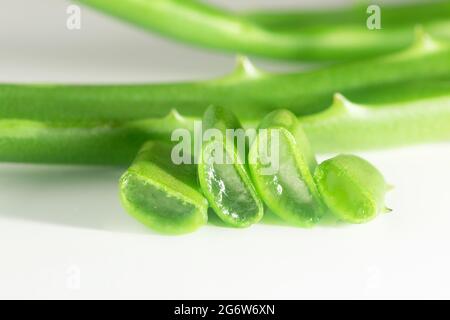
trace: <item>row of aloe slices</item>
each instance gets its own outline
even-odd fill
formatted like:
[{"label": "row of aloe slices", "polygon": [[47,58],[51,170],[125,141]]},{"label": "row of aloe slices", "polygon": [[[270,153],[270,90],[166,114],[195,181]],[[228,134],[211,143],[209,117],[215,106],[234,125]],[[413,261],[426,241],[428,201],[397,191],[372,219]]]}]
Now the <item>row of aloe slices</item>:
[{"label": "row of aloe slices", "polygon": [[172,146],[161,142],[149,142],[142,149],[132,165],[123,176],[120,184],[122,202],[129,213],[142,223],[161,233],[178,234],[191,232],[206,224],[208,219],[208,206],[227,225],[234,227],[247,227],[260,221],[264,216],[264,203],[270,211],[290,224],[306,228],[316,225],[326,213],[330,212],[340,219],[352,223],[361,223],[371,220],[384,209],[384,199],[387,188],[383,177],[376,168],[366,161],[356,156],[342,155],[318,164],[307,138],[294,114],[286,110],[275,111],[266,116],[260,124],[252,144],[247,139],[243,156],[235,140],[231,142],[227,139],[227,130],[243,130],[239,120],[229,111],[223,108],[212,106],[205,112],[203,120],[203,132],[214,129],[221,133],[204,141],[202,145],[198,165],[192,164],[175,165],[171,158]]}]

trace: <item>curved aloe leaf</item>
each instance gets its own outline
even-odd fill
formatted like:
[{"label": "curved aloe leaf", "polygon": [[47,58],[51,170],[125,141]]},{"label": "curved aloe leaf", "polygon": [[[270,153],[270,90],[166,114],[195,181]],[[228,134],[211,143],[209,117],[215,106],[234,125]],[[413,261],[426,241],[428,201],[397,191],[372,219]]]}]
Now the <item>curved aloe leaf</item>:
[{"label": "curved aloe leaf", "polygon": [[[441,10],[437,10],[436,19],[433,15],[425,19],[421,19],[425,14],[419,14],[415,22],[410,22],[402,28],[393,28],[388,25],[384,28],[375,32],[367,29],[366,22],[368,15],[364,16],[367,8],[361,8],[358,24],[347,25],[343,23],[331,25],[323,22],[323,18],[316,19],[316,30],[298,29],[287,32],[261,22],[261,20],[274,20],[273,16],[263,19],[255,17],[249,18],[194,0],[78,0],[78,2],[85,4],[148,30],[157,32],[190,43],[233,52],[240,52],[281,59],[308,60],[333,60],[357,58],[391,52],[404,48],[410,44],[412,40],[411,31],[416,23],[431,23],[443,16],[447,18],[445,2],[439,5]],[[387,9],[388,12],[393,12],[396,20],[413,20],[407,15],[413,12],[420,12],[421,5],[411,4],[406,11],[401,8]],[[332,21],[332,13],[327,19]],[[286,20],[286,15],[280,19]]]},{"label": "curved aloe leaf", "polygon": [[240,58],[238,66],[233,74],[219,79],[197,82],[157,84],[119,85],[28,85],[0,84],[0,118],[9,119],[22,119],[52,122],[119,122],[141,120],[166,116],[175,107],[183,116],[194,117],[201,117],[208,105],[221,105],[232,111],[243,121],[259,121],[262,116],[281,107],[289,109],[298,116],[308,115],[322,111],[328,107],[334,93],[339,92],[351,98],[361,92],[367,92],[418,80],[423,82],[450,78],[450,47],[435,41],[419,28],[416,33],[416,41],[413,46],[402,52],[373,59],[335,65],[299,73],[281,74],[274,74],[258,71],[246,58]]},{"label": "curved aloe leaf", "polygon": [[[366,23],[368,16],[367,10],[370,4],[375,4],[377,1],[363,1],[363,3],[356,3],[352,5],[344,7],[295,10],[296,9],[284,10],[260,10],[241,13],[241,16],[269,29],[276,30],[306,32],[314,28],[320,28],[328,30],[328,28],[338,28],[344,26],[350,26],[356,29],[366,28]],[[450,21],[450,4],[446,1],[426,1],[410,3],[397,4],[384,3],[379,5],[381,9],[382,25],[383,29],[393,30],[394,28],[428,24],[441,21]]]},{"label": "curved aloe leaf", "polygon": [[[332,106],[317,114],[298,118],[315,151],[323,153],[386,148],[390,147],[450,140],[450,82],[446,81],[421,82],[375,88],[354,96],[357,102],[351,102],[338,93]],[[196,118],[183,117],[172,111],[167,117],[122,123],[100,122],[87,123],[71,122],[59,123],[9,119],[0,119],[0,162],[18,162],[41,163],[129,165],[144,142],[153,139],[169,141],[173,130],[183,128],[192,132]],[[255,127],[255,122],[245,123],[247,127]]]}]

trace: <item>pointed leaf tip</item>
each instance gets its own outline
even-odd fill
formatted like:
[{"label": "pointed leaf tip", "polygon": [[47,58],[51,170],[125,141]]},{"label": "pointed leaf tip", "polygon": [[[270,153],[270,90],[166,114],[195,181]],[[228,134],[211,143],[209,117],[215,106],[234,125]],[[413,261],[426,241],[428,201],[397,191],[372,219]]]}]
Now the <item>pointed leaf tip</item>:
[{"label": "pointed leaf tip", "polygon": [[439,47],[439,45],[432,37],[429,33],[427,33],[422,25],[417,25],[414,30],[414,41],[412,45],[412,49],[420,49],[426,51],[433,51]]},{"label": "pointed leaf tip", "polygon": [[236,65],[234,74],[240,76],[247,78],[256,78],[262,75],[264,73],[263,72],[254,66],[254,65],[247,56],[239,55],[238,55],[236,59]]},{"label": "pointed leaf tip", "polygon": [[170,120],[179,121],[179,122],[184,121],[184,117],[175,109],[172,109],[165,118],[166,120]]},{"label": "pointed leaf tip", "polygon": [[215,80],[215,82],[224,83],[232,83],[241,81],[246,80],[250,80],[259,78],[265,75],[266,73],[255,67],[252,63],[248,57],[242,55],[238,55],[236,59],[236,65],[233,72],[225,76],[219,78]]},{"label": "pointed leaf tip", "polygon": [[353,103],[340,93],[335,93],[333,97],[333,101],[332,105],[330,109],[334,112],[349,114],[354,115],[352,116],[364,115],[366,114],[368,110],[363,106],[359,105]]},{"label": "pointed leaf tip", "polygon": [[392,210],[394,209],[388,208],[390,207],[385,207],[383,211],[383,213],[388,214],[394,211]]},{"label": "pointed leaf tip", "polygon": [[345,98],[341,93],[335,93],[333,97],[333,101],[332,104],[331,109],[343,111],[347,111],[350,101]]},{"label": "pointed leaf tip", "polygon": [[341,93],[335,93],[333,97],[333,105],[340,105],[344,106],[344,105],[349,103],[349,99],[348,101]]}]

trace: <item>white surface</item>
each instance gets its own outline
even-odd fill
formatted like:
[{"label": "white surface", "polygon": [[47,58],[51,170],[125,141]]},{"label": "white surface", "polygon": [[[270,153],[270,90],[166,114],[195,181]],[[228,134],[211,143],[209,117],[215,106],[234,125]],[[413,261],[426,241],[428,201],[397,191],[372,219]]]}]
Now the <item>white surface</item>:
[{"label": "white surface", "polygon": [[[311,230],[263,224],[244,231],[208,226],[194,234],[181,237],[168,237],[155,235],[127,216],[121,208],[117,196],[117,181],[122,169],[99,168],[44,167],[1,164],[0,170],[0,298],[188,298],[192,299],[245,298],[450,298],[449,249],[450,237],[449,170],[450,150],[449,143],[361,154],[380,168],[390,182],[397,187],[389,196],[389,205],[395,211],[366,225],[354,226],[321,226]],[[0,0],[0,81],[120,82],[199,78],[224,73],[232,67],[233,57],[197,50],[156,38],[84,9],[82,31],[69,32],[65,28],[65,10],[67,3],[59,0]],[[224,1],[238,8],[241,1]],[[273,63],[264,63],[274,68],[288,68]],[[248,7],[264,2],[247,1]],[[282,5],[290,1],[276,1]]]}]

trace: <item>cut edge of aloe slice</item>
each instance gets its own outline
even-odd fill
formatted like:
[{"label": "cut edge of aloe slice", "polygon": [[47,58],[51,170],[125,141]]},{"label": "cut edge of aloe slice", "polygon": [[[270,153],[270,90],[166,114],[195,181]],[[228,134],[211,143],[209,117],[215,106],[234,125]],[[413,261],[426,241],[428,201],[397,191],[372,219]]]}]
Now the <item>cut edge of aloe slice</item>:
[{"label": "cut edge of aloe slice", "polygon": [[281,205],[280,201],[277,200],[272,192],[267,192],[265,183],[261,179],[258,166],[257,158],[259,157],[258,150],[258,144],[262,134],[258,134],[250,149],[249,156],[251,177],[252,176],[254,184],[264,202],[272,212],[287,222],[296,226],[306,228],[310,228],[316,225],[320,219],[325,213],[324,205],[319,192],[315,184],[313,173],[310,170],[310,165],[307,158],[301,153],[301,149],[297,145],[297,141],[290,131],[283,127],[278,126],[268,129],[271,130],[279,130],[280,134],[280,140],[282,135],[285,137],[289,144],[290,151],[296,166],[295,170],[299,173],[310,194],[317,206],[316,211],[318,214],[312,217],[309,221],[304,219],[293,212],[286,211],[286,207]]},{"label": "cut edge of aloe slice", "polygon": [[[128,213],[140,222],[152,229],[160,233],[167,234],[183,234],[193,232],[208,222],[208,205],[206,200],[201,193],[195,190],[164,172],[160,172],[155,176],[162,177],[166,176],[165,182],[170,181],[171,187],[166,183],[162,183],[148,176],[140,174],[137,169],[129,169],[120,180],[120,195],[123,205]],[[153,202],[145,195],[150,195],[160,200]],[[147,164],[151,169],[160,171],[158,167]],[[172,216],[178,214],[178,219]],[[161,213],[167,213],[167,216],[162,215]],[[130,185],[134,183],[134,188]],[[136,188],[139,190],[132,190]]]},{"label": "cut edge of aloe slice", "polygon": [[[224,206],[221,206],[218,200],[218,195],[213,193],[209,185],[210,181],[207,174],[213,174],[208,171],[208,167],[212,167],[216,164],[211,164],[205,163],[205,150],[209,144],[214,142],[203,144],[200,157],[200,162],[198,166],[198,174],[201,188],[211,207],[220,219],[227,224],[234,227],[243,228],[248,227],[259,222],[263,218],[264,212],[264,206],[254,186],[251,178],[244,164],[240,163],[226,164],[234,169],[236,174],[245,189],[241,194],[248,193],[251,198],[250,200],[254,202],[255,211],[252,215],[233,213],[235,214],[226,213]],[[228,144],[224,149],[228,156],[231,154],[235,157],[237,157],[235,148]]]}]

